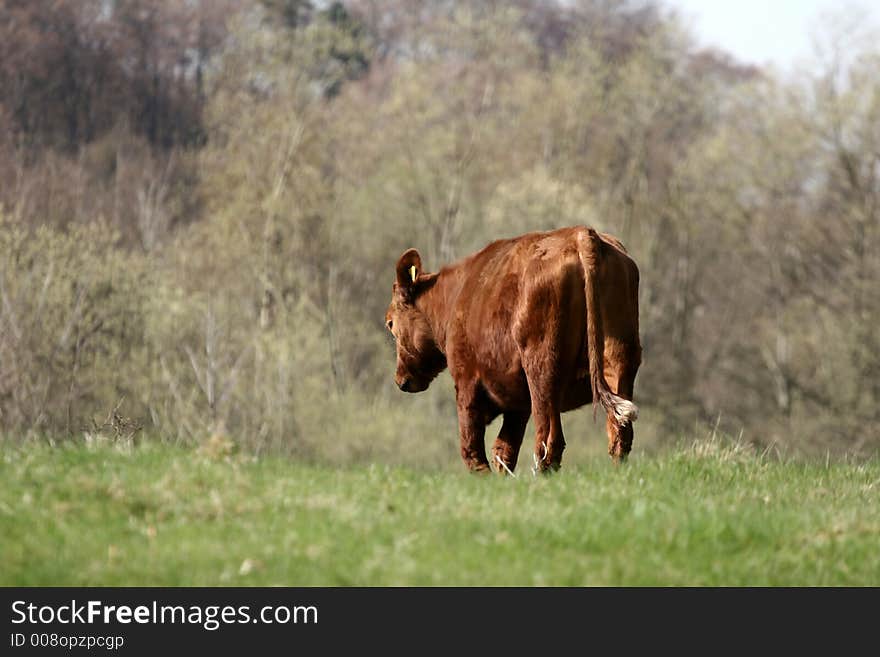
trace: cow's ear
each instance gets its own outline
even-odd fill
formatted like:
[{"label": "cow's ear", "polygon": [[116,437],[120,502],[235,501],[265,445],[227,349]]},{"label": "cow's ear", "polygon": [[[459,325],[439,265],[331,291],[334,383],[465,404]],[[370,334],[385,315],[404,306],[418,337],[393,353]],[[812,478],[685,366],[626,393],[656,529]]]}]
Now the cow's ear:
[{"label": "cow's ear", "polygon": [[416,249],[412,248],[404,252],[398,261],[396,268],[397,283],[399,287],[405,290],[412,288],[422,271],[421,260],[419,252]]}]

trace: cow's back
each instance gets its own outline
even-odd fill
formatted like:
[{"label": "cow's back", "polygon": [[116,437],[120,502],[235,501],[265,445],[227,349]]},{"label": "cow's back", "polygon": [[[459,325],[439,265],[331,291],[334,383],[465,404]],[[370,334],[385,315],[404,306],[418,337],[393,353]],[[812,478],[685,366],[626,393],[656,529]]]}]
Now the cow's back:
[{"label": "cow's back", "polygon": [[[586,379],[587,361],[585,337],[586,313],[583,272],[578,254],[577,228],[567,228],[545,233],[532,233],[516,238],[494,242],[462,263],[464,270],[461,291],[454,305],[447,347],[451,376],[477,377],[492,400],[502,409],[528,409],[530,401],[522,360],[524,353],[545,351],[555,353],[563,368],[554,374],[563,386],[568,386],[579,376]],[[589,394],[576,399],[578,406],[589,401]]]}]

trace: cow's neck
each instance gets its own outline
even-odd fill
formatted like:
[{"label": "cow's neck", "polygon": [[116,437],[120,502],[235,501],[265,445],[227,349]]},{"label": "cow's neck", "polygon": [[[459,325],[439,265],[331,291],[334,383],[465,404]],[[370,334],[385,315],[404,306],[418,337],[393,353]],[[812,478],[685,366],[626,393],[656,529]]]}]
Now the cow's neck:
[{"label": "cow's neck", "polygon": [[443,268],[439,272],[433,285],[418,297],[416,305],[426,316],[433,332],[436,343],[445,355],[446,349],[446,339],[449,322],[452,318],[452,314],[455,301],[459,294],[463,281],[462,273],[458,265],[451,265]]}]

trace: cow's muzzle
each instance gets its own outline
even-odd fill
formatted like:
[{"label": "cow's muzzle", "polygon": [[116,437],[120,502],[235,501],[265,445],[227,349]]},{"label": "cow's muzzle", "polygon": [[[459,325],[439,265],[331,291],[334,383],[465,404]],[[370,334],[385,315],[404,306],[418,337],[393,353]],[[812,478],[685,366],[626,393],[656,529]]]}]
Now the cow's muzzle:
[{"label": "cow's muzzle", "polygon": [[430,381],[412,377],[407,377],[396,382],[400,390],[409,393],[416,393],[421,392],[427,389]]}]

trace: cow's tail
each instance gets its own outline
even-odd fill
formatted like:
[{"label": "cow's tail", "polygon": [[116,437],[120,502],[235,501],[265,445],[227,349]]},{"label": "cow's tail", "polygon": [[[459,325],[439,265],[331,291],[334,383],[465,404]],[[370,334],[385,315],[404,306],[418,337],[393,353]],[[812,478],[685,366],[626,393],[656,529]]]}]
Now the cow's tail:
[{"label": "cow's tail", "polygon": [[595,414],[595,403],[600,403],[617,424],[622,427],[636,420],[638,415],[638,409],[635,404],[611,392],[605,380],[603,370],[604,337],[597,282],[598,272],[603,250],[603,244],[597,232],[591,228],[586,228],[578,234],[578,250],[584,272],[586,304],[587,308],[586,328],[590,381]]}]

